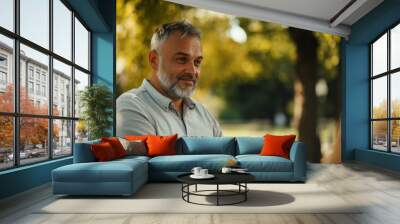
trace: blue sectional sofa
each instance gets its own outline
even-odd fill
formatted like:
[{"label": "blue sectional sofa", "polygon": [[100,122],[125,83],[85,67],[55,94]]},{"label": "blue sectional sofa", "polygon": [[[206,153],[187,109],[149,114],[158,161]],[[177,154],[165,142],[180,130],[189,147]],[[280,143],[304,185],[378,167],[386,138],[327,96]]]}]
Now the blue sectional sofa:
[{"label": "blue sectional sofa", "polygon": [[143,156],[128,156],[121,159],[104,162],[96,162],[90,148],[91,144],[99,143],[99,141],[93,141],[75,144],[74,163],[56,169],[52,171],[53,194],[84,195],[132,195],[146,182],[175,181],[178,175],[189,172],[194,167],[199,166],[208,169],[212,172],[217,172],[232,159],[236,160],[241,167],[246,169],[256,177],[256,181],[265,182],[285,181],[290,182],[304,182],[306,178],[306,148],[302,142],[296,141],[292,146],[289,159],[273,156],[258,156],[263,145],[263,137],[182,137],[176,142],[177,155],[151,157]]}]

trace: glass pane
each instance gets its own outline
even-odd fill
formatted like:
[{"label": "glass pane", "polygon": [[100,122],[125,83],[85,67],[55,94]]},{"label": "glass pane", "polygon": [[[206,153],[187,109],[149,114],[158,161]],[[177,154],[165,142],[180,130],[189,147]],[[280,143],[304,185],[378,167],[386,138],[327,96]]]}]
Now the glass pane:
[{"label": "glass pane", "polygon": [[12,167],[14,163],[13,148],[13,118],[9,116],[0,116],[0,166],[0,170],[3,169],[7,168]]},{"label": "glass pane", "polygon": [[21,43],[20,76],[21,87],[20,92],[20,108],[22,113],[29,114],[36,114],[47,115],[48,113],[49,96],[48,91],[48,64],[49,58],[48,56],[37,51],[22,44]]},{"label": "glass pane", "polygon": [[372,137],[373,145],[373,149],[385,151],[387,151],[387,121],[373,121],[372,124],[372,133],[373,131]]},{"label": "glass pane", "polygon": [[53,157],[58,157],[72,154],[72,121],[70,120],[53,120]]},{"label": "glass pane", "polygon": [[52,90],[53,96],[53,115],[67,117],[72,117],[72,83],[71,66],[65,64],[59,61],[54,59],[53,62],[53,92]]},{"label": "glass pane", "polygon": [[372,88],[373,96],[373,118],[386,118],[387,116],[387,77],[385,76],[380,78],[376,79],[373,80],[373,90]]},{"label": "glass pane", "polygon": [[89,69],[89,33],[86,29],[80,22],[76,17],[75,20],[75,63],[79,65],[84,68]]},{"label": "glass pane", "polygon": [[14,112],[14,88],[13,57],[13,40],[2,35],[0,35],[0,111],[5,112]]},{"label": "glass pane", "polygon": [[391,75],[391,116],[394,117],[400,118],[400,76],[400,72],[398,72],[396,73]]},{"label": "glass pane", "polygon": [[393,120],[395,121],[391,121],[391,143],[391,151],[393,152],[400,153],[400,120]]},{"label": "glass pane", "polygon": [[391,69],[394,69],[400,67],[400,24],[391,30]]},{"label": "glass pane", "polygon": [[373,57],[372,56],[373,64],[372,62],[373,71],[373,76],[387,71],[387,34],[385,34],[374,43],[373,44],[372,49],[373,47],[373,53],[372,51]]},{"label": "glass pane", "polygon": [[20,120],[20,164],[25,164],[37,162],[43,160],[49,159],[48,148],[48,119],[40,118],[21,117]]},{"label": "glass pane", "polygon": [[80,117],[81,111],[81,107],[79,106],[80,100],[80,94],[85,88],[85,87],[89,86],[89,75],[80,71],[81,70],[75,69],[75,117]]},{"label": "glass pane", "polygon": [[20,0],[20,32],[22,36],[31,41],[43,47],[48,49],[49,43],[49,0],[34,0],[36,1],[28,0]]},{"label": "glass pane", "polygon": [[86,122],[83,120],[79,120],[75,122],[75,143],[87,141],[88,139],[88,130]]},{"label": "glass pane", "polygon": [[72,46],[71,42],[72,34],[72,23],[71,25],[72,12],[59,0],[53,0],[53,18],[54,16],[53,25],[53,51],[58,54],[70,60],[71,60],[71,50]]},{"label": "glass pane", "polygon": [[13,20],[14,14],[13,0],[1,0],[0,3],[0,26],[7,29],[11,31],[14,31],[13,25],[14,26]]}]

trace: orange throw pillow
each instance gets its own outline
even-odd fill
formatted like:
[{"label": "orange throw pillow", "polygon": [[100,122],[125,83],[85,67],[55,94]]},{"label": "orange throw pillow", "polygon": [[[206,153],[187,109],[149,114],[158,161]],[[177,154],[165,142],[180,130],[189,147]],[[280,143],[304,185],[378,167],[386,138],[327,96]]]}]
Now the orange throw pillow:
[{"label": "orange throw pillow", "polygon": [[278,156],[283,157],[289,159],[290,157],[290,149],[294,141],[295,141],[296,135],[277,136],[266,134],[264,137],[264,144],[262,149],[261,150],[260,155],[265,156]]},{"label": "orange throw pillow", "polygon": [[98,144],[93,144],[91,145],[91,149],[96,159],[96,160],[101,162],[103,161],[107,161],[112,160],[117,158],[117,157],[113,148],[111,144],[107,142],[103,142]]},{"label": "orange throw pillow", "polygon": [[170,136],[148,136],[146,142],[147,142],[148,152],[148,156],[155,157],[153,156],[170,155],[175,155],[176,153],[176,148],[177,134]]},{"label": "orange throw pillow", "polygon": [[126,152],[123,146],[118,139],[119,138],[113,137],[103,137],[102,139],[101,137],[101,142],[109,142],[112,147],[114,151],[117,158],[125,157],[126,156]]}]

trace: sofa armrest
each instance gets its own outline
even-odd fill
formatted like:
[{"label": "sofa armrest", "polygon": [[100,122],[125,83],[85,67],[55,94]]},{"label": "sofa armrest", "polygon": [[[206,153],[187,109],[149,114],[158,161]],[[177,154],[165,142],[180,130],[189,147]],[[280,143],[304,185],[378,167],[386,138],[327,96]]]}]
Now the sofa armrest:
[{"label": "sofa armrest", "polygon": [[76,143],[74,144],[73,163],[78,163],[95,162],[96,160],[91,150],[91,145],[94,144],[100,143],[100,140],[93,140],[95,141],[91,141],[80,143]]},{"label": "sofa armrest", "polygon": [[294,169],[293,173],[294,173],[293,177],[295,181],[304,181],[306,180],[307,166],[307,156],[306,147],[304,143],[299,141],[297,141],[293,143],[293,144],[290,151],[290,159],[293,163]]}]

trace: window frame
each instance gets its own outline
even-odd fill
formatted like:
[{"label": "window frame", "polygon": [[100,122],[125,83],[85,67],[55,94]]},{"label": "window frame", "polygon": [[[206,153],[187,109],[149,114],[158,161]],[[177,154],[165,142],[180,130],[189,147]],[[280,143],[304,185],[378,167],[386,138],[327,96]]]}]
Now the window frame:
[{"label": "window frame", "polygon": [[[391,82],[392,76],[399,72],[400,72],[400,67],[395,68],[391,70],[391,33],[392,29],[400,25],[400,20],[388,27],[384,32],[379,35],[368,44],[369,50],[369,76],[368,80],[369,84],[369,149],[375,151],[389,153],[398,155],[400,152],[392,152],[392,138],[391,134],[392,130],[392,121],[400,121],[400,117],[392,117],[392,110],[391,106],[392,102],[391,97]],[[373,118],[373,81],[377,79],[382,77],[386,77],[387,94],[386,117],[384,118]],[[378,40],[386,34],[387,34],[387,53],[386,51],[387,59],[386,71],[375,75],[375,77],[373,73],[373,44]],[[387,121],[386,128],[386,136],[387,134],[386,143],[386,151],[381,150],[374,148],[373,127],[373,121]]]},{"label": "window frame", "polygon": [[[91,44],[92,31],[80,16],[72,8],[65,0],[59,0],[71,13],[70,24],[71,22],[71,59],[67,59],[53,51],[53,31],[54,33],[53,25],[54,21],[53,14],[53,0],[48,0],[49,4],[49,45],[48,49],[27,39],[20,35],[20,0],[13,0],[14,19],[14,30],[12,31],[0,26],[0,35],[13,39],[12,69],[14,80],[14,108],[13,112],[4,112],[0,111],[0,116],[8,117],[12,117],[13,121],[13,153],[14,157],[13,166],[0,168],[0,172],[21,167],[45,162],[47,161],[60,159],[73,156],[75,139],[75,130],[76,122],[81,119],[75,116],[75,109],[73,106],[70,116],[53,115],[53,58],[71,67],[71,88],[72,95],[71,104],[74,105],[75,101],[75,90],[74,86],[75,78],[75,68],[89,76],[89,81],[88,86],[92,86],[92,67],[91,54],[92,42]],[[20,43],[48,56],[48,78],[45,88],[45,93],[48,97],[48,111],[46,115],[21,113],[20,108],[20,68],[21,60],[20,53]],[[38,162],[34,162],[21,164],[20,157],[20,118],[46,118],[48,123],[47,147],[48,155]],[[53,144],[53,123],[58,120],[67,121],[71,121],[71,153],[67,155],[57,156],[53,155],[54,149]],[[75,18],[81,23],[88,32],[88,70],[75,63]],[[34,67],[33,74],[33,84],[42,83],[40,71],[38,82],[36,82],[36,70]],[[27,72],[26,77],[26,83],[30,80],[30,74]],[[29,71],[28,63],[26,70]],[[43,96],[41,94],[37,96]]]}]

